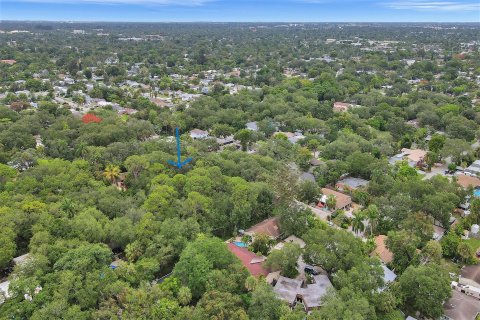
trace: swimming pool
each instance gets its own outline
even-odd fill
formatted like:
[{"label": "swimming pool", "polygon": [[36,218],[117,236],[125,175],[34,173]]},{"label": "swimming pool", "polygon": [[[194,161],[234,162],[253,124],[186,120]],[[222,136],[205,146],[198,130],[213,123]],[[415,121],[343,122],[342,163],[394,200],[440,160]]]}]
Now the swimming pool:
[{"label": "swimming pool", "polygon": [[473,193],[475,197],[480,197],[480,189],[475,189]]},{"label": "swimming pool", "polygon": [[236,241],[234,242],[233,242],[236,246],[241,247],[248,247],[248,244],[244,243],[245,242]]}]

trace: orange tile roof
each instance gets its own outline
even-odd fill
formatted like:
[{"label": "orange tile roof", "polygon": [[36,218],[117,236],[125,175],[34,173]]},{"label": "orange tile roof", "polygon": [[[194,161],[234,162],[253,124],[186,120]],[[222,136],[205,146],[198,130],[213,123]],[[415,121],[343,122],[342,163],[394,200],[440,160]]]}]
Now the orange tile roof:
[{"label": "orange tile roof", "polygon": [[246,232],[259,233],[263,233],[273,238],[277,238],[281,235],[280,231],[279,220],[276,216],[271,218],[267,219],[257,224],[246,230]]},{"label": "orange tile roof", "polygon": [[351,204],[352,202],[351,197],[347,195],[337,191],[331,189],[325,188],[321,188],[321,193],[328,196],[329,195],[334,195],[336,200],[336,206],[335,204],[336,209],[341,209]]},{"label": "orange tile roof", "polygon": [[249,272],[253,276],[257,277],[261,275],[267,276],[268,272],[263,266],[264,262],[260,262],[264,259],[259,259],[259,257],[254,253],[245,248],[239,247],[233,243],[228,243],[228,248],[242,263]]},{"label": "orange tile roof", "polygon": [[480,185],[480,179],[476,177],[472,176],[466,175],[461,174],[461,175],[456,176],[457,180],[457,183],[461,186],[466,189],[467,188],[471,185],[473,187],[479,187]]},{"label": "orange tile roof", "polygon": [[385,243],[388,238],[386,235],[380,235],[376,237],[375,238],[376,249],[373,251],[371,255],[375,255],[379,257],[382,262],[387,263],[391,262],[393,259],[393,253],[387,248]]}]

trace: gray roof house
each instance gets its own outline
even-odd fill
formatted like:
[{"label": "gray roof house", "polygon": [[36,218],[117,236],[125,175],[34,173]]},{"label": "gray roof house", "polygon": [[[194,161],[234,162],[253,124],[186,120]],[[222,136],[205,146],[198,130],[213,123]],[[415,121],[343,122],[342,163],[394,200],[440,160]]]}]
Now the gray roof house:
[{"label": "gray roof house", "polygon": [[321,299],[326,294],[328,289],[333,287],[327,275],[319,275],[313,276],[313,282],[315,283],[305,285],[303,281],[298,279],[293,279],[280,276],[277,281],[274,287],[274,291],[278,296],[281,299],[287,302],[292,308],[299,301],[303,302],[305,309],[308,311],[321,306]]},{"label": "gray roof house", "polygon": [[476,160],[468,167],[463,171],[467,173],[468,173],[472,175],[476,175],[480,174],[480,160]]}]

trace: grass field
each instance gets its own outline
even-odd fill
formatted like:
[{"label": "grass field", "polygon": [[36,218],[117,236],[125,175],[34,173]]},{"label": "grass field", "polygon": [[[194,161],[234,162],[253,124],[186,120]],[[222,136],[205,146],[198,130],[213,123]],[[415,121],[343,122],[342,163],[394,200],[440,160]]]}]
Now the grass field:
[{"label": "grass field", "polygon": [[472,248],[475,253],[476,251],[476,250],[480,248],[480,239],[471,238],[471,239],[466,240],[466,243]]}]

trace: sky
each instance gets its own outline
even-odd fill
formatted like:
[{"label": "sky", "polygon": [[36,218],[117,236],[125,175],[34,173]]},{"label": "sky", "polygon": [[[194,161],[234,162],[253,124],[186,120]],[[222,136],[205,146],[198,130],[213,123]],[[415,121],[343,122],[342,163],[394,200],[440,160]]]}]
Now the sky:
[{"label": "sky", "polygon": [[144,22],[188,22],[195,21],[218,22],[475,22],[480,23],[480,0],[345,0],[0,0],[0,20],[32,20],[55,21],[121,21]]}]

